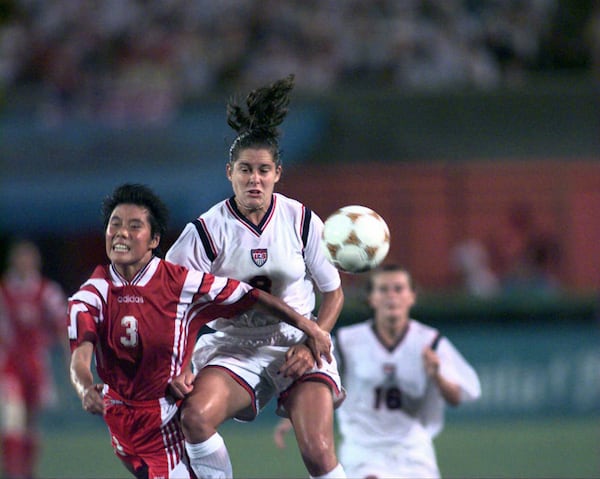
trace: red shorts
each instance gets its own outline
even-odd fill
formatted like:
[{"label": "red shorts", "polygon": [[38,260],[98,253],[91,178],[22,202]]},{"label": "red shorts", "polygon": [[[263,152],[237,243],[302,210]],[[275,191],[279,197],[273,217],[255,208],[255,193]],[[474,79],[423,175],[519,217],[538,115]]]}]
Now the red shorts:
[{"label": "red shorts", "polygon": [[3,394],[17,400],[24,402],[30,411],[36,410],[45,404],[49,400],[51,393],[50,373],[43,362],[33,355],[28,356],[24,355],[18,358],[14,355],[10,355],[1,365],[0,376],[2,376],[3,390]]},{"label": "red shorts", "polygon": [[135,471],[142,471],[147,468],[149,478],[193,479],[195,477],[188,465],[184,439],[180,424],[177,404],[164,398],[151,401],[125,401],[112,391],[108,390],[104,395],[105,413],[104,418],[109,429],[112,444],[115,454]]}]

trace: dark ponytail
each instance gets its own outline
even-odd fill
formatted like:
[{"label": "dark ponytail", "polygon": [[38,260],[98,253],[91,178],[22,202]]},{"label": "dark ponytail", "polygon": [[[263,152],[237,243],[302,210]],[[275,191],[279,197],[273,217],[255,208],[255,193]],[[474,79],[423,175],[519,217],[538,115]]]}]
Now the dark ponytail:
[{"label": "dark ponytail", "polygon": [[287,114],[290,97],[290,93],[294,86],[294,74],[266,86],[253,90],[247,96],[243,107],[240,101],[232,98],[227,105],[227,122],[238,134],[231,146],[229,154],[229,161],[234,163],[240,150],[248,148],[265,148],[271,151],[275,164],[280,164],[280,154],[278,141],[280,134],[278,128]]}]

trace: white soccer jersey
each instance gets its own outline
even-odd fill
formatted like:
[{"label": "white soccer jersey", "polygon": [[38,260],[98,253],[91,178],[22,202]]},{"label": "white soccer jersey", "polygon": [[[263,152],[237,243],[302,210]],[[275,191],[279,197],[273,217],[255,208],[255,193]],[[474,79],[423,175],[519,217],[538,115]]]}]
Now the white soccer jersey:
[{"label": "white soccer jersey", "polygon": [[[339,273],[325,258],[320,245],[323,222],[317,215],[297,201],[275,193],[270,207],[261,223],[257,226],[248,221],[239,211],[233,198],[218,203],[196,220],[188,224],[166,255],[167,260],[191,268],[231,277],[247,282],[280,298],[301,314],[309,317],[315,306],[315,295],[312,282],[322,292],[334,291],[341,283]],[[215,329],[240,334],[250,326],[272,326],[273,331],[284,329],[289,332],[289,326],[277,319],[255,311],[243,314],[234,321],[215,321],[210,325]]]},{"label": "white soccer jersey", "polygon": [[477,399],[480,394],[480,384],[476,373],[447,338],[438,336],[437,330],[415,320],[410,321],[408,331],[398,345],[391,349],[386,348],[379,340],[375,331],[373,321],[368,321],[341,328],[337,331],[337,350],[342,360],[343,380],[347,393],[347,400],[337,411],[340,429],[345,441],[369,447],[378,446],[383,448],[400,443],[411,447],[435,436],[443,428],[444,410],[444,401],[438,388],[427,376],[422,356],[423,349],[437,340],[436,351],[440,358],[440,372],[443,377],[460,385],[464,401]]}]

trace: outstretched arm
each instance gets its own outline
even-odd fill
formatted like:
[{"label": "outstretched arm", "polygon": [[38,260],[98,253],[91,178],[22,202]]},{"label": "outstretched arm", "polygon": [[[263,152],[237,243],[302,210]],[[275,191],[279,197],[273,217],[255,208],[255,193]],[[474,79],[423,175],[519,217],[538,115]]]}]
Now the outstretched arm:
[{"label": "outstretched arm", "polygon": [[321,293],[321,303],[318,312],[318,318],[317,322],[321,328],[326,331],[331,332],[336,323],[339,316],[342,310],[344,299],[342,287],[341,286],[334,290]]},{"label": "outstretched arm", "polygon": [[82,406],[84,410],[93,414],[103,414],[104,410],[103,400],[101,393],[103,384],[94,384],[94,378],[91,369],[91,363],[94,351],[94,345],[88,341],[83,341],[78,347],[74,349],[71,355],[70,368],[70,376],[71,382],[82,402]]},{"label": "outstretched arm", "polygon": [[261,290],[255,290],[258,292],[257,299],[257,303],[261,309],[265,310],[270,314],[291,325],[303,331],[308,337],[307,345],[310,349],[318,366],[322,367],[322,355],[330,363],[333,359],[331,349],[331,339],[329,333],[323,329],[315,322],[301,315],[279,298],[272,295]]},{"label": "outstretched arm", "polygon": [[[309,353],[313,348],[310,344],[311,339],[309,337],[305,344],[299,344],[291,346],[286,354],[286,360],[279,372],[286,377],[297,378],[314,367],[313,357]],[[342,309],[344,298],[343,291],[341,286],[332,291],[322,293],[322,298],[318,313],[317,324],[325,331],[330,332],[334,326]]]}]

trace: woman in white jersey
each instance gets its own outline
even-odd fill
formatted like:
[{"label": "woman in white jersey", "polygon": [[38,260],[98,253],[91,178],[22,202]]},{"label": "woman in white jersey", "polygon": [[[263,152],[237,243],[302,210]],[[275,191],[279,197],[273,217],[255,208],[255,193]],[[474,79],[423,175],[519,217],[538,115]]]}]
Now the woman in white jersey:
[{"label": "woman in white jersey", "polygon": [[[301,314],[310,318],[315,307],[315,285],[322,298],[316,320],[323,330],[331,331],[344,304],[339,273],[325,258],[320,248],[323,221],[301,203],[273,191],[282,173],[278,141],[278,127],[285,117],[293,84],[293,75],[248,93],[244,106],[232,100],[227,106],[227,122],[238,134],[230,149],[226,175],[232,184],[234,196],[215,205],[186,226],[167,254],[167,260],[193,268],[246,281],[279,297]],[[229,418],[251,421],[271,398],[277,398],[278,413],[292,419],[299,448],[310,477],[341,478],[346,476],[335,452],[333,426],[333,410],[344,398],[335,360],[317,367],[300,331],[260,312],[249,312],[230,322],[217,320],[211,324],[216,333],[200,336],[193,358],[195,376],[190,372],[172,383],[175,394],[187,395],[182,410],[182,423],[191,466],[199,477],[232,477],[232,467],[226,447],[216,429]]]},{"label": "woman in white jersey", "polygon": [[[410,274],[406,270],[394,265],[387,265],[373,272],[369,282],[368,301],[374,312],[373,319],[341,328],[336,333],[336,348],[342,364],[342,374],[347,393],[346,402],[336,411],[342,440],[340,444],[339,453],[349,478],[439,478],[440,474],[433,445],[433,438],[442,430],[445,404],[456,406],[462,402],[476,400],[481,394],[478,376],[450,341],[433,328],[409,317],[416,298]],[[275,441],[281,448],[284,444],[283,435],[292,425],[282,421],[275,430]]]}]

